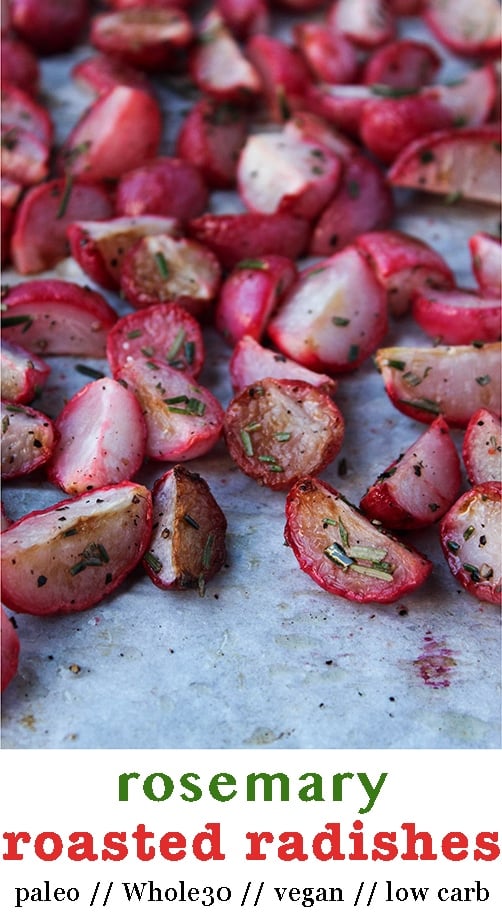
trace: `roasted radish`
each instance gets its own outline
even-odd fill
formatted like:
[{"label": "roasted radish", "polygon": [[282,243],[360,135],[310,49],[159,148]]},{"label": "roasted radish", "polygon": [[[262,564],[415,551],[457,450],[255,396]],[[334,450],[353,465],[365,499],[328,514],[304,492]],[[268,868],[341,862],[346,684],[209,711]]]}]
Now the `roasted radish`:
[{"label": "roasted radish", "polygon": [[143,236],[153,236],[160,233],[179,235],[179,222],[171,217],[141,215],[134,217],[117,217],[109,220],[89,221],[77,221],[69,225],[67,234],[72,256],[88,276],[97,284],[111,290],[120,290],[120,277],[123,259],[129,248]]},{"label": "roasted radish", "polygon": [[468,0],[429,0],[425,6],[424,18],[431,30],[440,41],[455,54],[468,57],[489,56],[497,56],[500,52],[501,33],[502,27],[500,3],[496,0],[480,0],[475,5]]},{"label": "roasted radish", "polygon": [[134,478],[145,457],[146,427],[140,406],[134,394],[113,379],[103,378],[89,383],[67,402],[55,422],[58,438],[47,472],[51,481],[68,494],[80,494],[90,490]]},{"label": "roasted radish", "polygon": [[234,344],[245,335],[249,335],[260,341],[271,315],[279,303],[281,298],[297,279],[298,273],[294,262],[282,256],[272,255],[261,258],[251,259],[237,264],[221,287],[215,313],[215,326],[230,344]]},{"label": "roasted radish", "polygon": [[297,480],[307,474],[314,474],[324,469],[340,451],[344,433],[343,416],[328,395],[308,383],[295,380],[265,378],[254,383],[236,395],[225,412],[224,435],[231,456],[244,473],[274,490],[286,490]]},{"label": "roasted radish", "polygon": [[248,128],[248,117],[243,108],[231,103],[221,102],[208,97],[197,101],[187,114],[178,133],[176,144],[176,152],[179,157],[197,168],[207,184],[213,188],[229,188],[235,186],[238,158],[246,139]]},{"label": "roasted radish", "polygon": [[432,564],[421,554],[380,530],[363,516],[338,492],[328,484],[314,478],[306,477],[296,483],[287,496],[285,537],[287,544],[291,547],[302,570],[324,589],[352,601],[362,603],[388,603],[421,586],[431,572]]},{"label": "roasted radish", "polygon": [[199,475],[177,464],[156,481],[153,491],[153,520],[152,539],[143,561],[144,567],[155,585],[163,589],[181,589],[198,588],[202,596],[206,583],[220,570],[226,558],[225,539],[227,525],[225,516],[214,498],[206,481]]},{"label": "roasted radish", "polygon": [[431,423],[435,416],[442,415],[450,426],[465,428],[471,417],[479,408],[484,407],[498,415],[501,413],[500,344],[484,344],[479,343],[471,346],[405,347],[393,347],[380,349],[375,356],[376,364],[382,375],[387,394],[395,406],[405,414],[425,423]]},{"label": "roasted radish", "polygon": [[462,449],[462,454],[464,463],[470,483],[475,486],[486,481],[502,481],[502,438],[500,418],[482,407],[470,419],[465,432]]},{"label": "roasted radish", "polygon": [[109,195],[100,184],[85,184],[71,180],[57,179],[41,184],[29,190],[21,202],[16,212],[11,243],[11,255],[16,270],[22,274],[32,274],[51,269],[60,261],[69,255],[70,249],[66,233],[68,225],[78,220],[98,220],[110,218],[114,212]]},{"label": "roasted radish", "polygon": [[400,316],[406,313],[410,308],[414,292],[423,287],[427,289],[448,288],[454,285],[455,279],[453,273],[442,256],[422,240],[401,232],[388,230],[380,232],[371,232],[360,235],[353,242],[367,257],[379,280],[386,289],[389,309],[394,316]]},{"label": "roasted radish", "polygon": [[261,92],[261,80],[256,69],[245,56],[234,36],[217,10],[212,9],[204,18],[199,26],[196,44],[191,57],[191,73],[194,81],[201,91],[222,101],[249,102]]},{"label": "roasted radish", "polygon": [[294,260],[304,253],[307,246],[310,233],[309,223],[302,218],[296,217],[289,213],[263,214],[256,213],[218,214],[207,213],[189,222],[189,234],[213,251],[223,267],[229,269],[242,260],[258,258],[271,254],[281,255]]},{"label": "roasted radish", "polygon": [[461,585],[465,589],[479,600],[500,605],[502,593],[502,576],[500,543],[502,486],[500,482],[488,481],[477,485],[461,496],[448,512],[441,522],[440,529],[441,546],[451,571]]},{"label": "roasted radish", "polygon": [[360,506],[368,518],[377,520],[390,529],[413,529],[427,526],[439,520],[453,503],[460,490],[461,478],[459,458],[447,425],[439,416],[424,433],[394,462],[380,475],[361,500]]},{"label": "roasted radish", "polygon": [[349,246],[340,252],[304,270],[298,281],[282,300],[279,310],[268,325],[267,331],[272,341],[281,352],[305,366],[316,371],[332,373],[351,371],[357,368],[380,344],[387,329],[387,309],[385,292],[363,255],[355,248]]},{"label": "roasted radish", "polygon": [[502,248],[500,239],[487,233],[478,232],[468,240],[472,261],[472,270],[483,296],[501,295],[502,281]]},{"label": "roasted radish", "polygon": [[391,185],[407,187],[430,193],[448,195],[450,200],[462,198],[500,205],[501,197],[501,154],[500,131],[496,126],[484,125],[477,128],[457,128],[453,130],[437,131],[413,141],[401,151],[388,173]]},{"label": "roasted radish", "polygon": [[481,296],[474,290],[456,289],[444,290],[419,289],[414,294],[412,311],[414,319],[423,330],[434,339],[444,344],[457,345],[471,344],[475,341],[490,342],[499,341],[501,336],[502,305],[500,295],[493,297]]},{"label": "roasted radish", "polygon": [[258,380],[267,377],[298,380],[308,383],[332,395],[337,389],[337,381],[324,374],[317,373],[308,369],[279,353],[263,346],[251,336],[245,334],[238,342],[233,352],[229,368],[233,388],[235,392],[242,390]]},{"label": "roasted radish", "polygon": [[3,479],[9,479],[28,474],[46,463],[52,455],[57,436],[51,421],[45,414],[23,405],[17,404],[11,404],[2,401],[1,406],[2,417],[1,454],[1,474]]},{"label": "roasted radish", "polygon": [[37,354],[46,355],[63,354],[101,357],[105,354],[107,333],[116,321],[117,315],[100,294],[88,288],[63,280],[48,279],[27,281],[9,289],[3,301],[5,309],[2,315],[2,331],[7,340],[25,347]]},{"label": "roasted radish", "polygon": [[138,167],[123,175],[120,180],[117,188],[116,205],[117,213],[124,216],[155,215],[169,216],[183,221],[188,220],[202,213],[206,207],[208,199],[208,190],[200,172],[196,166],[175,157],[157,157],[146,163],[140,163]]},{"label": "roasted radish", "polygon": [[144,486],[126,481],[57,504],[48,508],[30,513],[13,524],[2,536],[3,598],[7,606],[15,611],[43,615],[84,610],[101,601],[119,585],[142,558],[150,540],[152,521],[152,502],[150,493]]},{"label": "roasted radish", "polygon": [[1,344],[1,386],[2,398],[12,403],[29,404],[43,386],[51,371],[50,366],[43,360],[19,345],[13,343],[3,336]]},{"label": "roasted radish", "polygon": [[183,238],[177,239],[164,233],[153,236],[145,236],[133,245],[127,252],[123,260],[121,272],[121,288],[125,297],[138,309],[162,301],[176,302],[194,315],[200,316],[207,312],[217,294],[220,285],[221,273],[219,264],[213,253],[206,247],[195,241]]},{"label": "roasted radish", "polygon": [[177,304],[164,302],[156,304],[123,317],[117,321],[109,333],[107,341],[107,358],[113,374],[117,373],[129,357],[139,359],[146,357],[153,360],[159,359],[176,369],[195,377],[200,373],[204,359],[204,345],[200,325],[193,316]]},{"label": "roasted radish", "polygon": [[193,30],[188,16],[181,9],[156,7],[136,7],[95,15],[92,20],[90,39],[95,48],[131,66],[147,71],[162,71],[175,69],[179,54],[185,50],[192,40]]},{"label": "roasted radish", "polygon": [[222,430],[224,412],[219,402],[208,390],[200,386],[186,374],[159,360],[155,361],[144,358],[140,360],[129,357],[117,373],[117,378],[134,392],[142,407],[147,427],[146,455],[154,460],[171,462],[186,461],[206,454],[216,445]]}]

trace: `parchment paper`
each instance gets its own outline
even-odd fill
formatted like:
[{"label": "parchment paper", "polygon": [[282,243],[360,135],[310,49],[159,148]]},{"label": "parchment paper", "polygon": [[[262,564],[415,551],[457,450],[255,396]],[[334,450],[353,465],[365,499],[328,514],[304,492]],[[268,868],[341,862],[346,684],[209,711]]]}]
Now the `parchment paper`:
[{"label": "parchment paper", "polygon": [[[4,748],[416,748],[495,747],[500,746],[500,613],[496,607],[478,602],[461,589],[444,562],[435,526],[409,539],[435,563],[432,575],[421,589],[390,605],[357,605],[322,591],[299,567],[283,540],[285,495],[264,490],[234,467],[221,442],[211,454],[187,465],[205,477],[228,519],[228,564],[208,586],[204,598],[193,592],[162,592],[140,571],[131,575],[119,590],[90,611],[50,617],[15,615],[21,646],[19,673],[2,697],[2,728]],[[371,359],[355,374],[341,379],[336,399],[346,418],[346,438],[340,454],[322,476],[356,504],[378,474],[420,435],[424,428],[392,408]],[[458,202],[450,207],[432,197],[401,193],[395,225],[430,242],[447,258],[460,284],[472,283],[467,240],[477,230],[498,231],[497,209]],[[43,86],[61,141],[90,100],[67,76],[74,61],[90,52],[82,46],[73,54],[44,61]],[[13,519],[64,498],[40,473],[4,486],[5,509]],[[65,400],[88,381],[74,370],[75,360],[53,357],[51,378],[34,406],[55,417]],[[232,396],[227,368],[231,351],[212,329],[206,329],[207,363],[200,380],[226,405]],[[160,97],[168,113],[163,153],[170,154],[180,115],[190,104],[185,95],[177,97],[165,80]],[[429,341],[407,320],[393,323],[385,344]],[[51,274],[84,283],[90,280],[68,259]],[[150,463],[138,478],[150,486],[169,466]],[[211,202],[218,211],[241,208],[233,195],[216,194]],[[440,79],[458,75],[462,65],[449,58]],[[403,34],[426,35],[416,21],[405,21]],[[288,36],[291,22],[281,16],[275,21],[279,33]],[[126,304],[106,292],[107,298],[121,314],[129,310]],[[106,361],[85,359],[85,363],[107,371]],[[7,270],[5,283],[21,280]],[[339,473],[341,459],[346,463],[346,474]],[[458,447],[463,433],[454,434]]]}]

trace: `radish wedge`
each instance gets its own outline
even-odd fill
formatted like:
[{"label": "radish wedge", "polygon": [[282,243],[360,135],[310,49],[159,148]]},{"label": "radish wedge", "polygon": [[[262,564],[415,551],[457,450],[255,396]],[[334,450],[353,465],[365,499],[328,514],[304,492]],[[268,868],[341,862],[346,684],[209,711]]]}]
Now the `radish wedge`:
[{"label": "radish wedge", "polygon": [[33,512],[17,521],[2,535],[3,596],[5,604],[16,611],[42,615],[84,610],[97,603],[119,586],[126,576],[140,561],[150,540],[152,521],[152,502],[150,492],[141,485],[127,481],[97,490],[91,494],[60,502],[46,509]]},{"label": "radish wedge", "polygon": [[1,692],[3,692],[17,673],[20,650],[20,641],[13,623],[2,607],[0,611],[1,655],[1,664],[0,668],[1,676]]},{"label": "radish wedge", "polygon": [[401,151],[387,174],[391,185],[407,187],[430,193],[447,195],[451,201],[461,198],[495,204],[501,203],[501,146],[499,129],[490,125],[474,128],[458,128],[453,130],[437,131],[413,141]]},{"label": "radish wedge", "polygon": [[162,361],[140,360],[129,357],[117,374],[119,380],[131,388],[142,406],[148,431],[146,453],[150,458],[162,461],[178,462],[196,458],[209,452],[216,444],[222,431],[224,411],[220,404],[213,395],[185,373],[174,369]]},{"label": "radish wedge", "polygon": [[501,295],[502,289],[502,247],[500,239],[487,233],[480,232],[473,235],[469,240],[469,245],[472,261],[472,270],[483,296]]},{"label": "radish wedge", "polygon": [[272,255],[263,258],[251,259],[238,263],[221,286],[215,313],[215,326],[230,344],[234,344],[246,334],[260,340],[271,315],[276,308],[282,297],[297,279],[298,273],[293,261],[282,256]]},{"label": "radish wedge", "polygon": [[500,481],[502,477],[502,438],[501,421],[491,412],[481,407],[471,418],[467,427],[463,441],[462,452],[464,463],[470,483],[476,485],[486,481]]},{"label": "radish wedge", "polygon": [[375,356],[376,365],[382,375],[387,394],[393,403],[402,413],[428,424],[438,415],[442,415],[450,426],[465,428],[474,412],[483,406],[500,416],[501,411],[500,344],[494,343],[467,346],[409,347],[400,346],[380,349]]},{"label": "radish wedge", "polygon": [[207,483],[202,477],[180,465],[176,466],[155,482],[153,493],[153,537],[143,560],[144,567],[155,585],[162,589],[186,589],[197,587],[202,596],[206,584],[221,568],[226,558],[225,539],[227,525],[225,516],[213,496]]},{"label": "radish wedge", "polygon": [[208,213],[189,222],[189,234],[209,247],[216,255],[224,268],[232,268],[236,263],[249,258],[258,258],[264,255],[276,254],[295,259],[304,253],[308,243],[310,229],[308,221],[288,213],[262,214],[255,213],[217,214]]},{"label": "radish wedge", "polygon": [[453,503],[459,492],[461,483],[460,461],[446,423],[439,417],[431,425],[406,451],[403,455],[388,467],[368,490],[361,501],[360,507],[368,517],[377,520],[392,529],[412,529],[427,526],[439,520]]},{"label": "radish wedge", "polygon": [[3,479],[9,479],[29,474],[47,462],[52,454],[57,437],[55,430],[51,421],[46,415],[29,407],[16,404],[11,404],[1,401],[2,426],[1,447],[2,445],[1,474]]},{"label": "radish wedge", "polygon": [[299,280],[285,296],[278,311],[268,326],[268,333],[272,341],[281,352],[312,370],[331,373],[351,371],[357,368],[379,346],[387,328],[387,309],[385,292],[362,254],[352,245],[302,272]]},{"label": "radish wedge", "polygon": [[420,287],[433,288],[447,288],[452,286],[455,281],[453,273],[442,256],[423,241],[408,234],[392,230],[371,232],[360,235],[354,240],[354,244],[366,255],[378,278],[387,291],[388,304],[391,314],[397,317],[406,313],[411,305],[413,293]]},{"label": "radish wedge", "polygon": [[501,331],[502,306],[500,297],[484,297],[475,291],[466,289],[438,290],[423,289],[415,291],[412,310],[413,318],[424,331],[438,342],[451,345],[467,345],[474,341],[493,342],[500,340]]},{"label": "radish wedge", "polygon": [[440,525],[440,538],[442,548],[451,572],[465,589],[479,600],[500,605],[502,594],[502,556],[500,550],[502,484],[494,481],[481,483],[462,495],[444,517]]},{"label": "radish wedge", "polygon": [[502,24],[499,0],[477,0],[476,4],[468,0],[428,0],[424,14],[425,21],[438,39],[455,54],[469,57],[486,56],[493,57],[500,53]]},{"label": "radish wedge", "polygon": [[329,394],[333,394],[338,386],[337,381],[326,375],[314,372],[287,358],[283,355],[263,346],[251,336],[245,334],[237,344],[232,355],[229,369],[234,392],[238,391],[265,377],[300,380],[308,383],[320,389]]},{"label": "radish wedge", "polygon": [[4,310],[1,321],[3,334],[10,341],[42,355],[80,355],[100,357],[105,355],[107,334],[117,319],[117,315],[100,294],[86,287],[62,280],[48,279],[27,281],[9,289],[3,300]]},{"label": "radish wedge", "polygon": [[198,242],[184,238],[176,239],[165,233],[154,236],[145,236],[134,244],[127,252],[123,260],[121,274],[121,286],[124,297],[137,308],[143,308],[162,301],[175,302],[197,317],[207,312],[218,292],[221,279],[220,265],[212,251]]},{"label": "radish wedge", "polygon": [[133,217],[126,216],[97,221],[78,221],[70,225],[67,230],[72,256],[91,279],[99,285],[112,290],[120,290],[120,274],[124,255],[133,244],[145,235],[155,235],[160,233],[177,234],[179,229],[178,221],[170,217],[141,215]]},{"label": "radish wedge", "polygon": [[129,358],[138,359],[146,357],[154,360],[161,359],[175,369],[188,373],[193,377],[197,377],[202,368],[204,357],[204,345],[201,328],[197,320],[189,313],[175,303],[162,302],[123,317],[117,321],[109,333],[107,341],[107,358],[112,371],[115,375]]},{"label": "radish wedge", "polygon": [[374,526],[363,516],[338,492],[328,484],[314,478],[303,478],[294,485],[287,497],[285,537],[287,544],[291,547],[300,566],[318,585],[329,592],[359,603],[389,603],[420,586],[431,572],[432,564],[425,557]]},{"label": "radish wedge", "polygon": [[242,390],[230,403],[225,414],[224,435],[231,456],[243,473],[274,490],[287,490],[298,478],[321,471],[335,458],[341,448],[344,432],[344,422],[341,413],[328,395],[308,383],[295,380],[265,378]]},{"label": "radish wedge", "polygon": [[50,366],[43,360],[24,348],[7,340],[4,335],[1,345],[1,386],[2,398],[10,402],[29,404],[44,384],[51,371]]},{"label": "radish wedge", "polygon": [[146,427],[140,406],[133,394],[113,379],[103,378],[91,382],[78,391],[65,405],[56,421],[59,439],[53,452],[48,470],[48,478],[68,494],[78,494],[134,477],[143,462],[146,442]]}]

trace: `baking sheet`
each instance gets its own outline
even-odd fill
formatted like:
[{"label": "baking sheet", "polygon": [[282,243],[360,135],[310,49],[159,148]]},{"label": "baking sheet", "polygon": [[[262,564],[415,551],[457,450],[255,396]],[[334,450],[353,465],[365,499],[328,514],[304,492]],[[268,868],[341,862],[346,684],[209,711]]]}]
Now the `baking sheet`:
[{"label": "baking sheet", "polygon": [[[2,745],[6,748],[491,748],[500,746],[501,639],[499,610],[464,593],[448,571],[434,527],[409,539],[435,563],[432,575],[421,589],[390,605],[357,605],[322,591],[301,571],[283,538],[285,495],[266,491],[236,469],[221,442],[210,455],[187,464],[206,479],[228,519],[228,565],[208,585],[204,598],[193,592],[162,592],[141,572],[133,573],[118,591],[90,611],[46,618],[15,614],[21,645],[19,673],[2,697]],[[341,380],[336,398],[346,420],[346,437],[340,454],[321,476],[356,503],[376,476],[425,429],[399,413],[391,406],[371,360],[361,370]],[[458,202],[448,208],[437,199],[400,193],[396,226],[427,240],[447,258],[460,284],[472,283],[467,240],[477,230],[499,232],[497,209]],[[67,77],[75,60],[90,53],[83,46],[74,54],[44,61],[43,85],[61,142],[90,99]],[[40,475],[7,484],[2,491],[6,510],[12,518],[59,501],[63,495]],[[74,370],[74,360],[49,357],[53,374],[34,406],[54,417],[68,397],[88,381]],[[229,349],[212,329],[205,329],[207,361],[200,379],[226,406],[232,395],[228,375]],[[171,153],[180,113],[190,104],[184,92],[180,97],[164,84],[160,97],[168,114],[163,153]],[[385,344],[429,342],[407,319],[392,325]],[[90,283],[71,259],[47,274]],[[149,486],[169,466],[151,463],[138,478]],[[234,196],[216,194],[211,202],[218,211],[240,208]],[[449,59],[440,78],[456,77],[462,65]],[[402,33],[425,37],[418,23],[405,20]],[[274,21],[279,34],[288,35],[291,23],[282,16]],[[120,314],[129,310],[119,298],[104,294]],[[85,363],[106,371],[106,361],[85,359]],[[3,281],[11,283],[21,280],[8,270]],[[346,474],[340,475],[341,459],[346,462]],[[459,447],[463,433],[453,434]]]}]

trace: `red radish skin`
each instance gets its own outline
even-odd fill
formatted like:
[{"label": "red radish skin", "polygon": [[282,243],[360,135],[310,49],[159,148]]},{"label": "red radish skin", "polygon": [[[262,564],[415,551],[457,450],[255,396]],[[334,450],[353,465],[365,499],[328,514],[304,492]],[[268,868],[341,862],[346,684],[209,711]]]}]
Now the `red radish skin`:
[{"label": "red radish skin", "polygon": [[163,302],[120,318],[109,332],[107,342],[107,357],[112,373],[116,374],[129,358],[140,359],[146,356],[153,360],[160,359],[176,369],[187,373],[193,377],[197,377],[202,369],[204,358],[204,343],[201,328],[197,320],[189,313],[175,303]]},{"label": "red radish skin", "polygon": [[99,51],[109,55],[126,64],[148,72],[168,71],[176,68],[179,54],[186,50],[193,38],[193,30],[190,20],[184,11],[176,8],[148,7],[143,6],[106,13],[97,14],[92,18],[90,37],[91,44]]},{"label": "red radish skin", "polygon": [[172,157],[157,157],[149,162],[139,164],[137,168],[123,175],[117,185],[116,204],[117,214],[125,216],[154,215],[168,216],[183,221],[189,220],[199,215],[205,210],[208,200],[208,189],[197,167],[180,159]]},{"label": "red radish skin", "polygon": [[37,354],[46,355],[66,354],[75,356],[80,355],[100,357],[105,355],[107,334],[117,319],[117,314],[97,291],[64,280],[49,279],[27,281],[9,289],[4,297],[3,334],[10,341],[25,347]]},{"label": "red radish skin", "polygon": [[47,463],[51,456],[57,439],[57,434],[49,417],[35,409],[17,404],[12,404],[2,401],[1,405],[2,419],[2,448],[1,471],[2,479],[12,479],[29,474]]},{"label": "red radish skin", "polygon": [[215,313],[215,326],[230,344],[234,344],[246,334],[259,341],[262,337],[269,319],[282,297],[291,287],[298,277],[298,272],[294,262],[282,256],[270,255],[260,259],[254,259],[238,263],[226,279],[221,287]]},{"label": "red radish skin", "polygon": [[210,392],[184,373],[174,369],[162,361],[136,360],[129,358],[118,372],[117,378],[131,388],[141,404],[147,427],[146,455],[153,460],[168,462],[183,462],[207,454],[216,444],[222,432],[224,411],[217,399]]},{"label": "red radish skin", "polygon": [[360,505],[368,519],[377,520],[390,529],[413,529],[425,527],[439,520],[454,502],[460,490],[461,482],[460,461],[446,422],[440,416],[431,425],[406,451],[403,455],[389,466],[363,496]]},{"label": "red radish skin", "polygon": [[51,458],[47,471],[50,480],[68,494],[81,494],[90,490],[134,478],[142,464],[145,455],[146,427],[140,406],[134,395],[113,379],[103,378],[87,384],[67,402],[55,422],[59,437]]},{"label": "red radish skin", "polygon": [[443,519],[440,525],[440,540],[444,555],[452,573],[464,589],[480,601],[500,605],[502,590],[502,578],[500,544],[502,486],[500,481],[488,481],[477,485],[460,497]]},{"label": "red radish skin", "polygon": [[13,623],[2,606],[0,612],[1,620],[0,624],[1,642],[1,693],[5,690],[17,673],[18,669],[20,650],[20,641]]},{"label": "red radish skin", "polygon": [[429,425],[437,415],[442,415],[449,426],[465,428],[471,417],[479,408],[484,407],[501,416],[500,344],[494,343],[476,346],[394,347],[379,349],[375,356],[376,367],[380,371],[387,394],[396,408],[406,415]]},{"label": "red radish skin", "polygon": [[501,295],[502,289],[502,248],[500,239],[487,233],[480,232],[469,238],[469,246],[472,262],[472,270],[483,296]]},{"label": "red radish skin", "polygon": [[450,345],[468,345],[476,341],[489,342],[499,341],[501,336],[501,328],[502,306],[500,297],[482,297],[475,290],[457,289],[438,291],[425,289],[416,291],[413,297],[412,315],[415,321],[435,341]]},{"label": "red radish skin", "polygon": [[470,419],[465,432],[462,448],[462,456],[469,480],[472,485],[478,485],[486,481],[500,481],[502,477],[502,434],[500,417],[481,407]]},{"label": "red radish skin", "polygon": [[248,130],[248,115],[237,105],[208,98],[203,98],[194,104],[184,119],[176,140],[176,153],[183,160],[196,167],[208,186],[212,188],[233,188],[236,181],[238,158],[246,139]]},{"label": "red radish skin", "polygon": [[76,498],[69,498],[43,510],[34,511],[16,522],[2,536],[2,553],[4,602],[11,610],[38,615],[48,615],[81,611],[101,602],[122,583],[129,572],[140,562],[150,541],[152,522],[152,501],[150,492],[142,485],[126,481]]},{"label": "red radish skin", "polygon": [[279,309],[268,325],[267,332],[274,345],[288,357],[317,372],[338,373],[352,371],[361,365],[380,344],[387,330],[387,309],[385,292],[365,259],[356,248],[350,246],[330,258],[304,270],[298,281],[284,298]]},{"label": "red radish skin", "polygon": [[298,380],[308,383],[329,394],[334,394],[338,384],[336,380],[324,374],[315,373],[277,352],[263,346],[249,335],[244,335],[237,344],[232,355],[229,368],[233,389],[237,392],[251,385],[258,380],[268,377],[274,378]]},{"label": "red radish skin", "polygon": [[370,523],[330,485],[314,478],[306,477],[297,482],[289,492],[286,503],[285,540],[294,553],[300,567],[324,590],[358,603],[390,603],[421,586],[432,571],[432,563],[415,550],[406,546]]},{"label": "red radish skin", "polygon": [[374,51],[365,64],[363,76],[363,82],[368,85],[383,85],[398,89],[412,89],[426,85],[432,82],[441,65],[441,59],[435,50],[431,45],[424,42],[408,39],[400,39],[389,43]]},{"label": "red radish skin", "polygon": [[28,350],[10,341],[3,336],[1,343],[1,386],[2,398],[10,403],[29,404],[42,389],[51,371],[51,367],[43,360]]},{"label": "red radish skin", "polygon": [[297,480],[305,475],[320,472],[335,458],[341,447],[344,434],[344,420],[339,410],[328,395],[308,383],[293,380],[265,378],[254,383],[236,395],[226,410],[224,424],[224,435],[231,457],[245,474],[273,490],[286,490]]},{"label": "red radish skin", "polygon": [[282,213],[266,215],[255,213],[223,214],[214,214],[208,213],[189,222],[188,227],[190,235],[208,247],[215,253],[223,268],[230,269],[237,263],[248,258],[253,259],[272,254],[284,256],[293,260],[304,254],[308,244],[310,229],[308,221],[288,213]]}]

